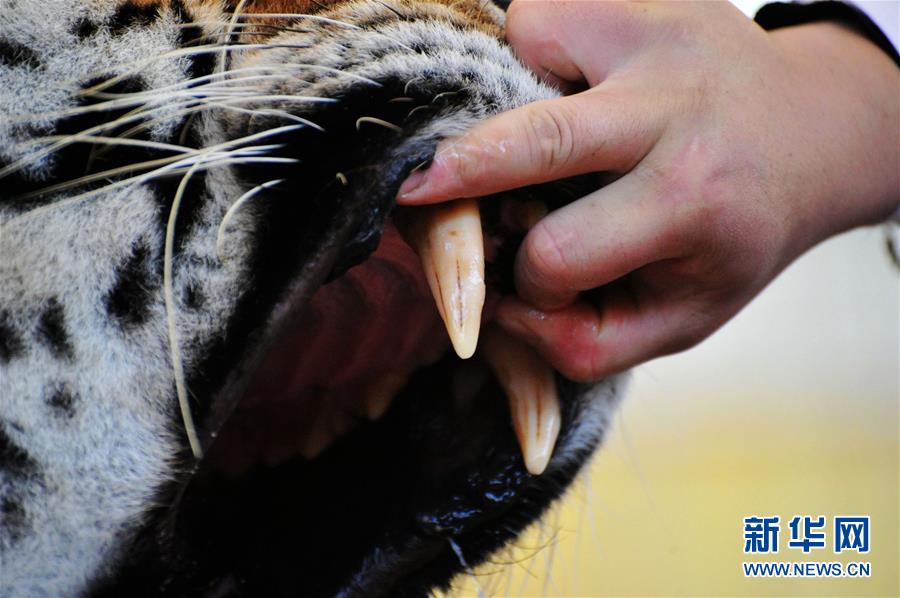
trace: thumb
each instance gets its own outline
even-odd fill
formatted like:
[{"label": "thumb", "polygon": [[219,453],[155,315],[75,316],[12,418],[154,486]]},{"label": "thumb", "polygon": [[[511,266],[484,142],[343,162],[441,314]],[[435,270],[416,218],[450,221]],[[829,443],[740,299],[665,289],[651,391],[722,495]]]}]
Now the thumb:
[{"label": "thumb", "polygon": [[484,196],[507,190],[597,171],[626,172],[649,152],[660,136],[662,117],[660,109],[650,109],[642,98],[607,91],[598,87],[575,95],[533,103],[499,115],[477,126],[462,137],[443,141],[438,146],[433,162],[427,170],[415,172],[399,187],[398,202],[402,204],[424,204],[459,198]]}]

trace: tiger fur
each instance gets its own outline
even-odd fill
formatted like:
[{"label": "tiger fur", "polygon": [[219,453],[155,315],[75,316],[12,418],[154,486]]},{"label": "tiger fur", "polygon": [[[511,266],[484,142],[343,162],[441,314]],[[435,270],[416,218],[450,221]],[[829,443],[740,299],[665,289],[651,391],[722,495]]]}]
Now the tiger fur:
[{"label": "tiger fur", "polygon": [[[436,144],[503,110],[557,95],[522,66],[502,41],[503,11],[492,3],[473,0],[231,1],[207,0],[4,0],[0,6],[0,596],[155,595],[416,595],[438,587],[512,538],[564,490],[601,438],[621,389],[620,378],[583,386],[559,379],[564,402],[564,427],[547,474],[533,479],[504,453],[510,497],[495,501],[505,509],[476,529],[462,525],[381,529],[341,567],[311,569],[276,582],[265,559],[292,563],[290,551],[261,555],[253,565],[207,563],[181,534],[182,522],[205,508],[180,509],[201,463],[192,453],[176,386],[182,380],[201,451],[207,451],[247,385],[247,377],[293,310],[321,285],[372,253],[402,178],[432,155]],[[284,181],[228,214],[236,199],[274,180]],[[228,537],[226,519],[201,531],[215,544]],[[268,509],[248,505],[229,512],[236,520]],[[303,543],[307,522],[287,531]]]}]

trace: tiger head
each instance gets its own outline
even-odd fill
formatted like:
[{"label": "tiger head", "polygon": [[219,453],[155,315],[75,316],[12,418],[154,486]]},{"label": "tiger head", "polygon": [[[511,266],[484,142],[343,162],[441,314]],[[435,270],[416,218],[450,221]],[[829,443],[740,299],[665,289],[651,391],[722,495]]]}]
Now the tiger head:
[{"label": "tiger head", "polygon": [[[145,0],[85,2],[9,0],[0,19],[0,532],[0,595],[420,595],[449,582],[513,539],[561,495],[598,445],[622,389],[619,377],[584,385],[567,380],[490,326],[495,298],[511,291],[511,259],[535,212],[574,200],[595,182],[581,179],[484,198],[473,211],[486,259],[482,342],[471,360],[456,356],[441,320],[452,320],[452,300],[440,297],[440,263],[422,258],[436,243],[427,236],[454,210],[394,207],[398,187],[410,172],[429,163],[438,143],[497,113],[558,94],[525,68],[503,42],[503,9],[483,0]],[[543,430],[552,438],[537,469],[521,455]],[[521,396],[515,381],[541,382],[550,407]],[[546,430],[526,421],[528,415],[545,416]]]}]

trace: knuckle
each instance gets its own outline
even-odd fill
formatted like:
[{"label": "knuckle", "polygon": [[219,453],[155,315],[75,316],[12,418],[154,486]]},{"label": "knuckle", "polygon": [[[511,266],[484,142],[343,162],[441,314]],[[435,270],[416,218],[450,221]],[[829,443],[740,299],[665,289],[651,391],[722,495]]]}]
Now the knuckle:
[{"label": "knuckle", "polygon": [[485,162],[481,159],[482,151],[459,151],[453,153],[451,157],[454,175],[457,180],[458,186],[462,189],[478,185],[482,181],[485,171]]},{"label": "knuckle", "polygon": [[575,153],[576,135],[574,120],[562,102],[556,102],[550,107],[544,106],[534,108],[529,115],[529,129],[528,133],[531,156],[531,162],[537,166],[541,171],[550,173],[562,170],[568,165]]},{"label": "knuckle", "polygon": [[708,139],[703,141],[695,140],[682,150],[676,158],[664,164],[648,165],[642,168],[642,176],[649,185],[654,196],[659,198],[660,208],[671,216],[668,230],[668,244],[679,248],[693,248],[717,240],[712,238],[721,231],[730,231],[733,227],[732,221],[737,214],[735,208],[735,198],[741,195],[739,166],[722,157],[729,154],[717,140]]},{"label": "knuckle", "polygon": [[539,222],[529,233],[525,241],[523,249],[525,259],[534,282],[545,285],[558,285],[567,278],[572,269],[572,261],[563,236],[559,234],[555,226],[545,220]]}]

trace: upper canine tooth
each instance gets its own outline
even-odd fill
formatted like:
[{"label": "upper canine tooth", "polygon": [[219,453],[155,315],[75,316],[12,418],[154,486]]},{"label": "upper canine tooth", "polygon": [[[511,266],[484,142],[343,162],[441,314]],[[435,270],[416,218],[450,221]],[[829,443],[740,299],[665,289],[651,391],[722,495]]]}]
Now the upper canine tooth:
[{"label": "upper canine tooth", "polygon": [[490,328],[484,332],[480,353],[490,365],[508,398],[514,427],[520,445],[527,470],[535,476],[544,472],[551,457],[559,433],[561,417],[553,370],[528,345],[496,328]]},{"label": "upper canine tooth", "polygon": [[471,357],[477,345],[485,296],[484,265],[484,246],[479,208],[475,200],[465,199],[415,209],[415,220],[409,241],[420,257],[426,277],[456,353],[463,359]]}]

